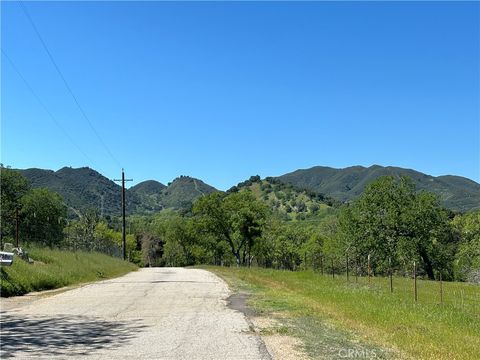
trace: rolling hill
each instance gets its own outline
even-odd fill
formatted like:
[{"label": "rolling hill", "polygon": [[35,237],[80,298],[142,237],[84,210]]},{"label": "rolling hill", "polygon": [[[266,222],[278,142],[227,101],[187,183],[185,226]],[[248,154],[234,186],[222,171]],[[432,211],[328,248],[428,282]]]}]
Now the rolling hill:
[{"label": "rolling hill", "polygon": [[[107,215],[120,214],[121,208],[121,187],[111,180],[103,176],[94,170],[87,167],[78,168],[64,167],[57,171],[47,170],[34,168],[23,170],[18,170],[30,181],[32,188],[47,188],[60,194],[72,212],[84,211],[89,208],[97,208],[100,214]],[[133,207],[132,203],[139,203],[140,199],[137,198],[127,197],[127,208]]]},{"label": "rolling hill", "polygon": [[[45,187],[60,194],[72,213],[78,213],[90,208],[98,209],[99,213],[105,215],[118,216],[121,212],[121,186],[92,169],[87,167],[77,168],[65,167],[57,171],[32,168],[19,171],[29,180],[33,188]],[[165,208],[178,209],[188,208],[194,200],[203,194],[207,194],[216,190],[215,188],[206,184],[202,181],[188,176],[180,176],[166,186],[154,180],[145,181],[134,186],[127,190],[126,195],[127,214],[146,214],[160,211]]]},{"label": "rolling hill", "polygon": [[198,179],[187,176],[180,176],[171,182],[162,192],[162,203],[166,208],[181,209],[189,208],[195,199],[205,194],[208,194],[218,190]]},{"label": "rolling hill", "polygon": [[[431,191],[437,194],[445,207],[457,211],[467,211],[480,208],[480,184],[466,178],[450,175],[434,177],[414,170],[395,167],[384,167],[376,165],[369,167],[355,166],[342,169],[318,166],[308,169],[301,169],[275,178],[269,177],[262,180],[257,175],[233,187],[229,191],[237,191],[248,188],[274,210],[290,219],[305,218],[320,210],[340,202],[353,200],[360,195],[366,185],[381,176],[390,175],[397,177],[407,176],[413,179],[417,189]],[[121,186],[92,169],[87,167],[77,168],[65,167],[57,171],[33,168],[19,171],[29,179],[33,188],[45,187],[62,195],[72,214],[90,208],[97,208],[100,214],[115,216],[120,215],[121,197]],[[203,194],[210,193],[217,190],[200,180],[187,176],[180,176],[167,185],[154,180],[143,181],[127,190],[127,214],[145,214],[154,213],[165,209],[188,210],[194,200]]]},{"label": "rolling hill", "polygon": [[302,169],[276,177],[280,181],[317,192],[326,194],[341,201],[353,200],[361,194],[366,185],[381,176],[391,175],[395,177],[408,176],[413,180],[418,190],[424,190],[436,193],[445,207],[457,211],[467,211],[480,208],[480,184],[466,178],[451,175],[434,177],[414,170],[396,167],[385,167],[374,165],[369,167],[356,166],[340,169],[318,166],[307,169]]},{"label": "rolling hill", "polygon": [[274,213],[279,214],[284,220],[304,220],[312,218],[321,218],[335,211],[334,207],[339,204],[336,201],[322,194],[307,190],[298,188],[290,184],[286,184],[274,178],[270,177],[262,179],[257,175],[229,189],[228,192],[251,191],[254,196],[259,200],[264,202]]},{"label": "rolling hill", "polygon": [[153,180],[147,180],[136,185],[128,189],[127,192],[130,195],[134,195],[140,199],[140,204],[137,209],[129,209],[134,213],[154,212],[161,211],[164,207],[162,200],[162,193],[167,187],[167,186],[157,181]]}]

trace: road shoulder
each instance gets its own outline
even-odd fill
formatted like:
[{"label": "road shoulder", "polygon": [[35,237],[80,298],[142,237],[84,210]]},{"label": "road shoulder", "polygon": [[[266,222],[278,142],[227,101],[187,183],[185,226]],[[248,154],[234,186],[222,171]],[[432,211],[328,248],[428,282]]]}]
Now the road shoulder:
[{"label": "road shoulder", "polygon": [[257,336],[259,343],[259,349],[266,358],[284,360],[305,360],[310,358],[304,350],[304,345],[300,339],[291,335],[286,331],[287,327],[283,324],[278,315],[273,317],[266,314],[261,314],[255,311],[254,307],[249,304],[252,293],[246,286],[231,278],[226,277],[221,274],[212,271],[217,276],[226,282],[232,294],[228,297],[227,302],[228,307],[232,309],[243,313],[250,327],[250,331]]}]

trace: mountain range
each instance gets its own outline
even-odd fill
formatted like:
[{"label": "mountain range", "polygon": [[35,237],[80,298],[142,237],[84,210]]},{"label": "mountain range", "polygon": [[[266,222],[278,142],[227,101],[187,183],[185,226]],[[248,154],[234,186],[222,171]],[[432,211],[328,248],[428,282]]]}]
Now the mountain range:
[{"label": "mountain range", "polygon": [[299,187],[326,194],[338,200],[343,201],[353,200],[361,194],[367,184],[382,176],[393,176],[398,178],[404,176],[412,178],[417,190],[423,190],[432,192],[438,195],[443,206],[452,210],[462,212],[480,208],[480,185],[474,181],[463,177],[450,175],[434,177],[411,169],[397,167],[373,165],[369,167],[357,166],[340,169],[318,166],[307,169],[302,169],[277,177],[281,181]]},{"label": "mountain range", "polygon": [[[343,202],[352,200],[359,196],[367,184],[381,176],[390,175],[396,177],[407,176],[412,179],[418,190],[424,190],[436,193],[444,206],[452,210],[463,212],[480,208],[480,184],[463,177],[450,175],[434,177],[414,170],[396,167],[384,167],[376,165],[368,167],[356,166],[340,169],[318,166],[307,169],[301,169],[273,178],[260,181],[258,176],[250,178],[255,180],[241,183],[231,189],[249,187],[258,193],[259,198],[281,209],[296,209],[302,202],[308,204],[307,208],[315,208],[321,203],[332,205],[332,201]],[[61,194],[72,213],[77,213],[93,207],[99,209],[100,214],[116,216],[120,213],[121,186],[91,168],[86,167],[78,168],[65,167],[57,171],[34,168],[19,170],[30,182],[33,188],[45,187]],[[127,214],[144,214],[153,213],[166,209],[189,209],[195,198],[218,190],[200,180],[187,176],[181,176],[166,185],[154,180],[147,180],[128,189],[126,193]],[[287,194],[291,202],[283,202],[284,193]],[[278,184],[289,184],[289,188],[282,187]],[[289,195],[294,190],[298,195]],[[311,199],[316,199],[313,203]]]},{"label": "mountain range", "polygon": [[[72,213],[82,212],[90,208],[98,209],[101,215],[118,216],[121,211],[121,186],[91,168],[86,167],[78,168],[64,167],[57,171],[47,170],[34,168],[22,170],[17,170],[29,180],[32,187],[37,188],[45,187],[60,194]],[[157,212],[167,208],[178,210],[188,208],[197,197],[217,190],[213,187],[206,184],[202,181],[188,176],[180,176],[167,185],[154,180],[148,180],[140,183],[126,190],[126,208],[128,214],[145,214]]]}]

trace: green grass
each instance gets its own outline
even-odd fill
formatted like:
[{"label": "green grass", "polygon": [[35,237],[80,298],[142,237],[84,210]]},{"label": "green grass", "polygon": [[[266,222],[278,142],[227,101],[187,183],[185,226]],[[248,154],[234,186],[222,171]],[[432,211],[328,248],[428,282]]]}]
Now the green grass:
[{"label": "green grass", "polygon": [[376,358],[447,359],[478,359],[480,352],[480,286],[463,283],[443,283],[443,303],[440,305],[439,282],[418,280],[418,303],[413,299],[413,280],[404,278],[394,278],[394,294],[390,293],[388,279],[374,278],[369,284],[367,279],[361,277],[357,284],[354,277],[347,283],[345,276],[337,276],[334,280],[330,276],[317,274],[310,271],[298,272],[258,269],[207,267],[235,287],[254,292],[250,303],[261,314],[278,318],[288,326],[292,335],[300,337],[308,354],[314,358],[339,358],[339,349],[361,349],[365,355],[374,350]]},{"label": "green grass", "polygon": [[12,266],[8,267],[3,267],[0,269],[1,273],[1,296],[5,297],[17,295],[22,295],[32,291],[36,291],[60,288],[65,286],[120,276],[129,272],[137,269],[136,265],[103,254],[92,252],[74,252],[59,250],[53,250],[42,248],[30,248],[29,255],[36,263],[30,264],[16,257]]}]

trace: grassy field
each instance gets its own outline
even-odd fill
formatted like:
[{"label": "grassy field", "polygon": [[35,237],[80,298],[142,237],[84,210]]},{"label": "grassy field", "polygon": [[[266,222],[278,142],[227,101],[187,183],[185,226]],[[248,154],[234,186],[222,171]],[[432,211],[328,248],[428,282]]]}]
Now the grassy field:
[{"label": "grassy field", "polygon": [[136,265],[103,254],[92,252],[75,252],[37,248],[29,249],[29,256],[36,261],[34,264],[29,264],[20,259],[16,258],[12,267],[1,267],[1,296],[5,297],[25,294],[29,292],[59,288],[65,286],[119,276],[137,269]]},{"label": "grassy field", "polygon": [[279,319],[284,325],[279,330],[301,338],[304,344],[304,349],[312,358],[333,359],[354,357],[359,358],[456,359],[480,359],[480,286],[462,283],[443,283],[443,301],[440,305],[440,291],[438,282],[418,280],[418,303],[413,300],[413,280],[402,278],[394,278],[394,292],[390,294],[389,279],[373,278],[369,284],[367,279],[359,277],[358,284],[353,277],[347,282],[345,276],[338,276],[334,279],[330,276],[317,274],[310,271],[296,272],[262,269],[208,267],[235,288],[253,293],[249,302],[259,314]]}]

